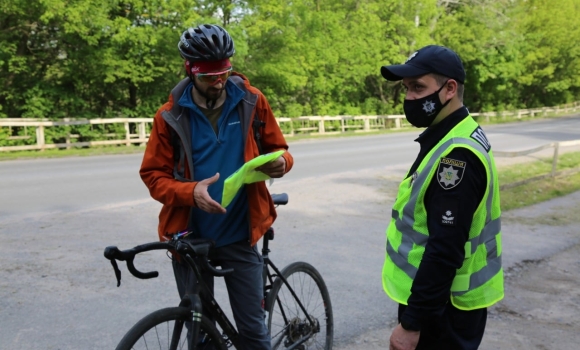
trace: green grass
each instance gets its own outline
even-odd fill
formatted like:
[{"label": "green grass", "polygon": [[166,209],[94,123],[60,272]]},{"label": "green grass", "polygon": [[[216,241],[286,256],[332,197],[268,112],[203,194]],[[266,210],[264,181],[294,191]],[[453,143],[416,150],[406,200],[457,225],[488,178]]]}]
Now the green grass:
[{"label": "green grass", "polygon": [[[534,176],[549,173],[552,171],[552,158],[538,159],[540,160],[525,163],[525,167],[520,164],[502,167],[499,169],[499,178],[500,184],[509,183],[533,177]],[[558,157],[557,167],[556,171],[571,169],[580,165],[580,152],[572,152],[563,154]]]},{"label": "green grass", "polygon": [[88,148],[57,149],[53,149],[41,151],[36,150],[32,151],[22,151],[0,152],[0,161],[4,160],[25,159],[48,158],[55,158],[79,156],[90,156],[116,154],[127,154],[140,153],[144,152],[145,147],[137,146],[127,146],[124,145],[120,146],[100,146]]},{"label": "green grass", "polygon": [[572,193],[580,190],[580,172],[566,177],[556,177],[555,179],[549,178],[513,188],[502,190],[500,194],[502,211],[506,211],[528,206]]},{"label": "green grass", "polygon": [[[580,190],[580,173],[576,173],[571,175],[548,178],[532,182],[512,188],[502,190],[500,194],[501,200],[502,210],[509,210],[527,206],[572,193]],[[552,158],[548,158],[519,164],[500,167],[498,170],[499,184],[506,184],[527,179],[536,176],[551,173],[552,169]],[[558,159],[557,171],[576,169],[580,164],[580,152],[571,152],[560,155]]]}]

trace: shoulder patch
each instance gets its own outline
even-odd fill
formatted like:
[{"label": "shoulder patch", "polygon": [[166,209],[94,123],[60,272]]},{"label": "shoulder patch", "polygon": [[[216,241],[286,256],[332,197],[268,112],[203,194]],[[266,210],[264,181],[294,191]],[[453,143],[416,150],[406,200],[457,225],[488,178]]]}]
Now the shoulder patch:
[{"label": "shoulder patch", "polygon": [[478,126],[472,133],[470,136],[475,140],[488,152],[490,151],[491,147],[491,145],[486,136],[482,128]]},{"label": "shoulder patch", "polygon": [[466,162],[453,159],[449,158],[442,158],[440,162],[438,167],[437,172],[438,181],[440,185],[444,190],[448,190],[453,188],[457,186],[461,181],[463,177],[466,165]]}]

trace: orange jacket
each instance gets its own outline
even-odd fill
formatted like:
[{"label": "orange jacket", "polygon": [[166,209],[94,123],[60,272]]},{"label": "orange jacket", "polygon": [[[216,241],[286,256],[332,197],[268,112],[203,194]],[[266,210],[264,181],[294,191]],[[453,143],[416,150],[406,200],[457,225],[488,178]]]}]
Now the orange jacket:
[{"label": "orange jacket", "polygon": [[[152,197],[163,204],[159,217],[158,233],[160,240],[167,240],[172,234],[186,229],[188,225],[190,208],[195,205],[193,194],[197,182],[192,181],[194,169],[191,161],[191,130],[189,126],[189,111],[176,104],[189,82],[189,77],[179,83],[172,91],[167,102],[157,111],[140,170],[140,176],[149,190]],[[241,74],[235,73],[228,79],[247,92],[244,98],[237,106],[245,136],[244,162],[259,156],[259,151],[253,134],[252,123],[257,110],[259,120],[266,123],[260,129],[263,152],[268,153],[280,150],[287,150],[283,155],[286,162],[286,173],[293,167],[293,158],[288,151],[288,146],[277,123],[265,96],[256,88],[251,86],[247,78]],[[276,217],[276,212],[269,192],[264,182],[246,185],[249,206],[250,242],[253,247],[273,223]]]}]

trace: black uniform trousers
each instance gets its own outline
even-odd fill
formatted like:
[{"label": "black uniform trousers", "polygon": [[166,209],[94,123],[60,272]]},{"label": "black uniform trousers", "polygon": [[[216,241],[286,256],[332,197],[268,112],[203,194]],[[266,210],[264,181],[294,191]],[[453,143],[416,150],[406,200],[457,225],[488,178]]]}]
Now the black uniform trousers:
[{"label": "black uniform trousers", "polygon": [[[449,302],[446,306],[442,317],[434,317],[423,320],[421,327],[420,339],[416,350],[477,350],[480,344],[485,330],[487,315],[487,308],[466,311],[457,309]],[[398,314],[399,322],[406,307],[405,305],[399,304]]]}]

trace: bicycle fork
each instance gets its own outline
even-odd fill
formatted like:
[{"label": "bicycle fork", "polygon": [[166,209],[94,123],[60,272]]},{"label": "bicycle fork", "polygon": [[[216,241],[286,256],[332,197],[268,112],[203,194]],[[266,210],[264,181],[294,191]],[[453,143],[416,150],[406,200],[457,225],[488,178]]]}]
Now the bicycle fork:
[{"label": "bicycle fork", "polygon": [[[186,326],[187,330],[188,348],[191,350],[195,349],[199,341],[199,336],[201,328],[202,312],[202,304],[198,294],[187,294],[182,300],[179,306],[189,308],[191,311],[192,320],[190,328]],[[173,331],[173,335],[170,349],[177,349],[179,345],[180,333],[183,329],[183,325],[178,326],[177,323]]]}]

